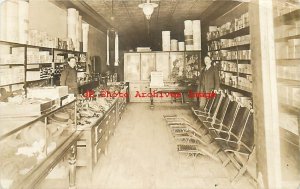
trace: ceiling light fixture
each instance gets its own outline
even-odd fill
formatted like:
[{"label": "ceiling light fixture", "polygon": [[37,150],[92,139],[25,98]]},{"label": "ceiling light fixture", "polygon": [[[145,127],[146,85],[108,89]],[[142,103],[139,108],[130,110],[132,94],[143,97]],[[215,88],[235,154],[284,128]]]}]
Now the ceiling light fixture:
[{"label": "ceiling light fixture", "polygon": [[154,10],[154,8],[158,7],[159,6],[155,3],[151,3],[150,0],[146,0],[148,1],[145,3],[139,4],[138,7],[143,9],[143,12],[148,20],[150,20],[152,14]]}]

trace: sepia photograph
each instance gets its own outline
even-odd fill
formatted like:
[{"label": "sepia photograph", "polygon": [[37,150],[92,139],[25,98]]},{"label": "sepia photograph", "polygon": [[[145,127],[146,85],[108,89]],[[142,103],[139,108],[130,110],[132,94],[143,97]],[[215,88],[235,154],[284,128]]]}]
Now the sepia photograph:
[{"label": "sepia photograph", "polygon": [[300,0],[0,0],[0,189],[292,189],[300,189]]}]

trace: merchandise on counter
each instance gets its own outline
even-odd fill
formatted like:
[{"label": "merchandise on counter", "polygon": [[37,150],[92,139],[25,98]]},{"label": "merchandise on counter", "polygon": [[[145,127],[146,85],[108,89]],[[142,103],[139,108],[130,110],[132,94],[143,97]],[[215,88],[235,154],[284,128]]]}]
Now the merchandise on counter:
[{"label": "merchandise on counter", "polygon": [[42,87],[28,88],[27,95],[28,98],[39,98],[43,99],[46,98],[56,100],[54,99],[59,99],[68,95],[68,87],[66,86],[58,86],[54,87]]},{"label": "merchandise on counter", "polygon": [[136,52],[151,52],[152,51],[150,47],[137,47],[136,50]]},{"label": "merchandise on counter", "polygon": [[33,99],[27,98],[23,98],[21,101],[15,102],[13,100],[9,100],[9,102],[1,102],[0,105],[0,117],[16,117],[35,116],[40,116],[43,112],[52,108],[55,103],[54,101],[50,100],[37,99],[31,98]]}]

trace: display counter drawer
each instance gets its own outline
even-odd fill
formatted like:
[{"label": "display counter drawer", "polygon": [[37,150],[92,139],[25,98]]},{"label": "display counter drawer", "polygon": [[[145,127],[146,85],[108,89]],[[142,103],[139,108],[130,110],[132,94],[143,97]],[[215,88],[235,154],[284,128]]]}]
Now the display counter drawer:
[{"label": "display counter drawer", "polygon": [[106,147],[108,139],[108,137],[106,137],[107,135],[102,139],[102,137],[94,147],[95,152],[94,153],[94,159],[95,163],[98,162],[99,159],[101,154],[103,153],[106,154],[107,152]]}]

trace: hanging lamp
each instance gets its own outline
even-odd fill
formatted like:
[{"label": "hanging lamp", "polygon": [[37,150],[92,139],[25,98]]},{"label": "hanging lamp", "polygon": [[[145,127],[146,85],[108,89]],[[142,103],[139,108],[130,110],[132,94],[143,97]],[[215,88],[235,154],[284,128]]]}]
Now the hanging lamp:
[{"label": "hanging lamp", "polygon": [[146,0],[148,1],[145,3],[139,4],[138,7],[141,8],[142,8],[143,12],[145,15],[148,21],[149,19],[150,21],[151,16],[154,11],[154,7],[155,8],[159,6],[155,3],[151,3],[150,0]]}]

